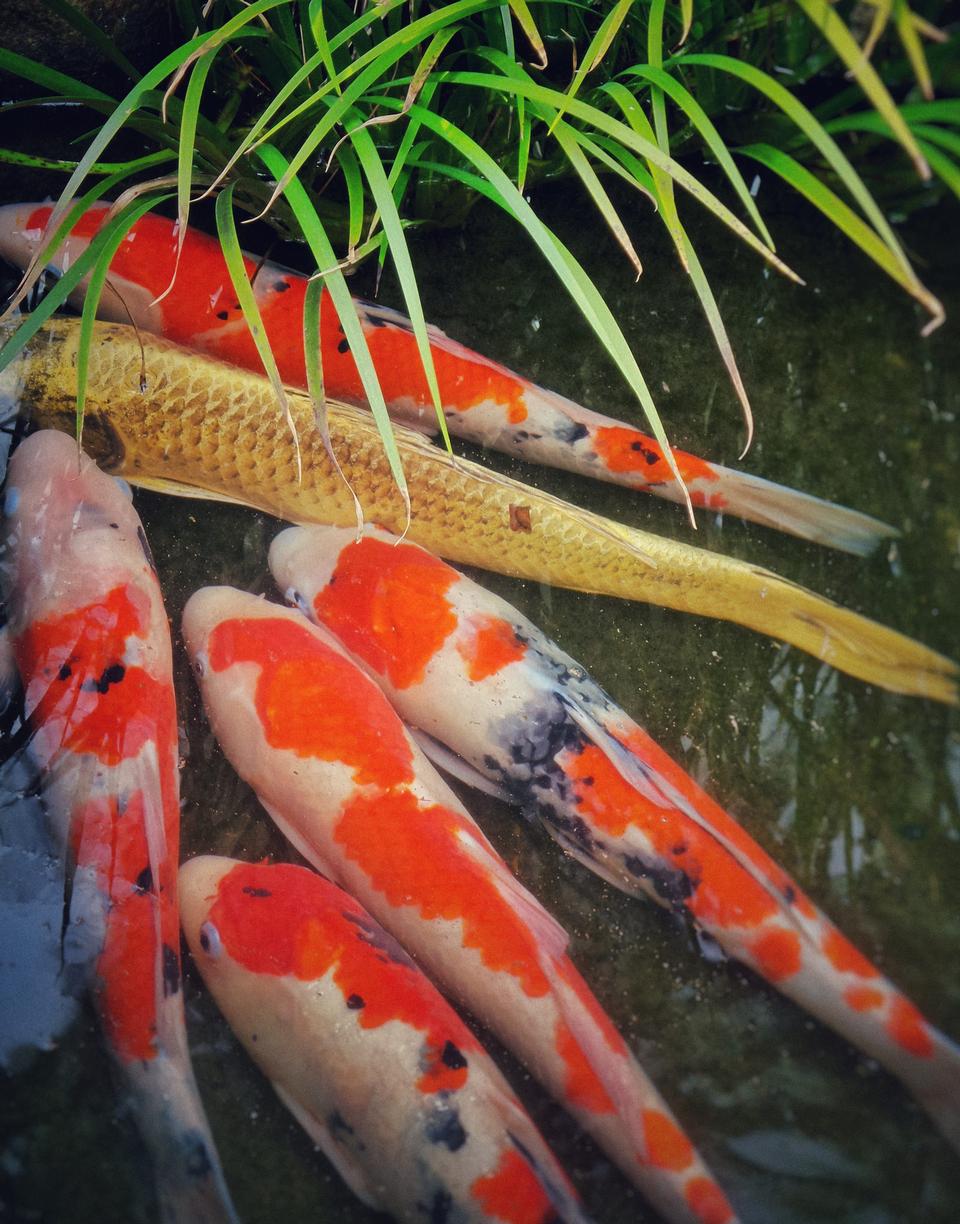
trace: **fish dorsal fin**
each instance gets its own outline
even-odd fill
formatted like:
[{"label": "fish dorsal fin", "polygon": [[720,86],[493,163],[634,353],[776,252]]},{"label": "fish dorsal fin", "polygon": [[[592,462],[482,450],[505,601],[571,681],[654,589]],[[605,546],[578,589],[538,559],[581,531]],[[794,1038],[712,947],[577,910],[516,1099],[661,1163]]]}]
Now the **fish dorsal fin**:
[{"label": "fish dorsal fin", "polygon": [[507,803],[514,803],[515,799],[508,789],[491,780],[472,765],[428,733],[420,729],[409,727],[408,729],[421,750],[434,766],[455,778],[471,788]]},{"label": "fish dorsal fin", "polygon": [[816,924],[800,914],[794,906],[788,905],[778,889],[758,866],[727,836],[719,830],[686,799],[667,778],[639,758],[588,709],[578,700],[567,693],[561,693],[560,698],[572,719],[588,739],[604,753],[624,779],[642,795],[658,806],[675,808],[721,846],[736,862],[776,903],[780,912],[796,929],[801,936],[819,949],[820,943]]},{"label": "fish dorsal fin", "polygon": [[334,1138],[328,1126],[302,1105],[284,1088],[275,1081],[270,1081],[280,1099],[320,1150],[333,1165],[352,1191],[365,1205],[376,1210],[384,1210],[384,1204],[370,1188],[368,1176],[353,1154]]}]

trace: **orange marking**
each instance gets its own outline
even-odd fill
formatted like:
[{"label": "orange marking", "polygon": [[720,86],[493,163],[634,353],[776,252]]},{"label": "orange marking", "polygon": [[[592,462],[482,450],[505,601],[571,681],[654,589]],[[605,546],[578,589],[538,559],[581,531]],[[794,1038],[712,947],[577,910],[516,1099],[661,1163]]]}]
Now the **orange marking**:
[{"label": "orange marking", "polygon": [[487,969],[512,975],[530,998],[549,994],[550,984],[539,958],[537,940],[532,930],[497,888],[487,861],[500,861],[480,843],[479,854],[468,849],[463,842],[477,844],[480,835],[466,818],[443,805],[422,803],[408,791],[393,791],[380,796],[358,795],[345,806],[334,835],[349,857],[360,865],[372,884],[395,907],[414,906],[425,920],[461,921],[463,946],[476,949]]},{"label": "orange marking", "polygon": [[456,627],[457,619],[445,592],[460,578],[454,569],[413,545],[388,543],[368,536],[342,549],[330,584],[317,594],[313,604],[318,618],[328,625],[349,649],[400,690],[421,682],[430,661]]},{"label": "orange marking", "polygon": [[[635,473],[643,484],[673,483],[675,479],[659,445],[654,439],[630,426],[599,426],[592,431],[592,440],[595,451],[609,470],[616,473]],[[685,481],[701,479],[713,482],[718,479],[710,464],[686,452],[674,450],[674,456],[679,470]]]},{"label": "orange marking", "polygon": [[608,1047],[618,1054],[629,1058],[629,1051],[622,1037],[572,962],[568,957],[564,957],[555,967],[556,974],[574,993],[589,1013],[593,1023],[602,1035]]},{"label": "orange marking", "polygon": [[844,1000],[851,1009],[857,1012],[862,1012],[879,1008],[885,999],[883,992],[873,987],[863,986],[850,986],[843,993]]},{"label": "orange marking", "polygon": [[690,1181],[685,1188],[685,1197],[691,1209],[702,1224],[725,1224],[734,1217],[732,1208],[723,1192],[717,1184],[709,1178],[701,1176]]},{"label": "orange marking", "polygon": [[879,972],[864,955],[857,950],[838,930],[831,928],[826,933],[822,942],[823,951],[835,969],[842,973],[849,973],[865,978],[875,978],[880,976]]},{"label": "orange marking", "polygon": [[456,649],[467,666],[467,677],[474,682],[479,682],[497,673],[510,663],[523,658],[526,652],[526,646],[517,636],[513,626],[505,619],[487,614],[478,614],[469,618],[465,627],[466,632],[457,639]]},{"label": "orange marking", "polygon": [[215,627],[208,640],[209,665],[218,673],[235,664],[254,663],[260,666],[254,699],[265,737],[271,746],[292,751],[299,757],[342,762],[352,769],[356,783],[389,786],[413,780],[413,753],[398,717],[376,687],[353,663],[320,640],[307,628],[285,618],[260,617],[225,620]]},{"label": "orange marking", "polygon": [[514,1148],[508,1148],[503,1154],[495,1171],[474,1181],[470,1189],[471,1197],[479,1203],[486,1217],[510,1224],[543,1224],[556,1217],[544,1188],[531,1167]]},{"label": "orange marking", "polygon": [[920,1057],[930,1057],[933,1053],[933,1043],[927,1024],[919,1010],[909,1000],[898,994],[893,997],[886,1025],[887,1032],[896,1043],[909,1052]]},{"label": "orange marking", "polygon": [[647,1147],[646,1159],[654,1166],[674,1172],[680,1172],[691,1164],[694,1158],[694,1151],[690,1142],[674,1121],[660,1110],[643,1110],[644,1133]]},{"label": "orange marking", "polygon": [[779,982],[794,975],[800,970],[802,962],[800,938],[796,932],[779,929],[773,929],[763,935],[749,947],[749,951],[756,960],[763,975],[771,982]]},{"label": "orange marking", "polygon": [[595,1113],[611,1114],[615,1112],[614,1104],[582,1047],[565,1021],[559,1019],[556,1025],[554,1041],[556,1049],[566,1066],[566,1080],[564,1088],[567,1101],[574,1106]]},{"label": "orange marking", "polygon": [[316,981],[332,969],[334,982],[343,996],[345,1012],[351,1011],[362,1028],[373,1029],[398,1020],[425,1034],[425,1061],[417,1087],[422,1092],[457,1091],[468,1081],[469,1067],[463,1053],[481,1050],[477,1040],[422,973],[356,901],[315,873],[289,864],[239,864],[222,877],[209,916],[231,958],[254,973],[282,976],[290,974],[304,981]]}]

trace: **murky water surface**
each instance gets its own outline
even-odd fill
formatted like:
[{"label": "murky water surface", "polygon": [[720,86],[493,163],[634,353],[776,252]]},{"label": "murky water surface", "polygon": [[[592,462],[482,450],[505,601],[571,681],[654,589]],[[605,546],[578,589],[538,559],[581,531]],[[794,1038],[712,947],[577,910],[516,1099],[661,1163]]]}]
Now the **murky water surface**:
[{"label": "murky water surface", "polygon": [[[960,724],[954,711],[881,692],[738,627],[483,575],[487,582],[560,641],[789,870],[853,940],[946,1031],[960,1038]],[[954,655],[960,653],[960,501],[958,497],[960,258],[946,213],[920,215],[907,233],[913,252],[948,308],[948,327],[924,342],[919,314],[883,277],[806,215],[782,211],[761,196],[783,255],[809,282],[803,290],[778,279],[710,227],[701,228],[704,259],[716,285],[759,421],[748,469],[902,524],[903,539],[866,562],[733,521],[700,515],[697,544],[754,560]],[[745,970],[706,962],[690,932],[650,905],[628,899],[564,857],[544,834],[492,799],[466,793],[465,799],[514,870],[570,930],[575,960],[720,1177],[748,1224],[935,1224],[960,1213],[960,1163],[895,1080]],[[152,1220],[150,1181],[132,1125],[119,1104],[88,1008],[57,1045],[6,1082],[0,1095],[0,1216],[9,1221]],[[492,211],[478,210],[463,233],[419,236],[414,246],[428,317],[457,338],[585,404],[614,415],[633,411],[613,369],[539,259]],[[591,219],[559,192],[545,201],[550,222],[590,264],[640,358],[675,442],[723,462],[735,463],[742,436],[737,409],[694,299],[642,203],[635,231],[648,269],[639,285]],[[237,1206],[248,1224],[306,1218],[360,1223],[377,1217],[358,1205],[253,1068],[188,968],[187,1007],[195,1067]],[[280,524],[266,516],[229,507],[137,494],[174,623],[188,594],[201,584],[223,582],[267,592],[266,547]],[[177,687],[188,746],[184,777],[183,854],[212,851],[246,857],[295,857],[222,757],[205,724],[181,648]],[[487,1040],[602,1224],[652,1219],[636,1193],[493,1039]],[[489,457],[486,461],[581,505],[665,535],[690,538],[679,512],[650,498]]]}]

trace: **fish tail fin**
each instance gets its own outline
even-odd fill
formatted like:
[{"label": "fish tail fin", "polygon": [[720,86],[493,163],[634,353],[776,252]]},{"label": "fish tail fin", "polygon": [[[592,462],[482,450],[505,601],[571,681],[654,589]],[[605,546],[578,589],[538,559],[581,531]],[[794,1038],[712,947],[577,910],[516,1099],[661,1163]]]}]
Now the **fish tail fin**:
[{"label": "fish tail fin", "polygon": [[151,1156],[162,1224],[239,1224],[189,1064],[179,1057],[160,1053],[151,1061],[134,1064],[124,1068],[134,1090],[136,1121]]},{"label": "fish tail fin", "polygon": [[725,1195],[698,1152],[651,1081],[633,1057],[618,1032],[568,958],[561,958],[554,965],[554,995],[561,1013],[557,1029],[557,1048],[565,1053],[568,1069],[566,1102],[592,1136],[670,1224],[735,1224],[737,1218]]},{"label": "fish tail fin", "polygon": [[[697,505],[697,493],[702,491],[704,505],[819,544],[859,556],[869,556],[884,539],[900,537],[898,529],[869,515],[751,474],[712,464],[714,479],[709,482],[694,481],[691,490]],[[651,489],[655,494],[661,489]]]},{"label": "fish tail fin", "polygon": [[[603,416],[547,390],[527,383],[523,397],[528,416],[515,444],[508,428],[495,444],[527,457],[649,493],[682,504],[684,496],[657,441],[628,423]],[[859,555],[869,555],[882,539],[899,535],[897,529],[868,515],[770,481],[703,460],[692,454],[676,449],[672,453],[695,506],[722,511],[827,546]]]}]

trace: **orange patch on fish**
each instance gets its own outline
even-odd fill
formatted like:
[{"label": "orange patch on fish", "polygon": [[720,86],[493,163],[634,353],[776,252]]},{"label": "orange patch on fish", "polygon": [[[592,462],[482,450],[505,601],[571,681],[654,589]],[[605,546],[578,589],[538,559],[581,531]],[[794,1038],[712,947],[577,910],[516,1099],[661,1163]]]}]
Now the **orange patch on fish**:
[{"label": "orange patch on fish", "polygon": [[341,552],[329,585],[318,593],[313,603],[317,616],[343,641],[346,647],[399,689],[422,682],[428,664],[457,626],[457,618],[445,594],[460,576],[449,566],[416,547],[402,543],[394,544],[368,537],[347,545]]},{"label": "orange patch on fish", "polygon": [[[526,419],[525,382],[507,369],[465,350],[449,351],[441,342],[430,345],[442,405],[445,409],[463,413],[481,404],[491,403],[500,405],[509,424],[519,424]],[[434,416],[433,401],[415,338],[411,330],[388,321],[364,325],[364,334],[386,402],[404,402],[428,410],[428,420]],[[366,397],[355,362],[328,295],[324,294],[321,310],[321,349],[323,368],[328,394],[356,401],[365,401]],[[268,335],[273,338],[268,324]]]},{"label": "orange patch on fish", "polygon": [[880,976],[879,972],[862,953],[857,950],[838,930],[831,928],[824,937],[822,943],[823,952],[838,972],[854,974],[867,979]]},{"label": "orange patch on fish", "polygon": [[911,1002],[901,995],[894,995],[886,1025],[887,1032],[896,1043],[909,1052],[920,1057],[930,1057],[934,1049],[928,1026],[919,1010]]},{"label": "orange patch on fish", "polygon": [[586,1008],[595,1027],[602,1035],[609,1048],[619,1054],[627,1056],[629,1051],[622,1037],[570,959],[565,957],[555,965],[555,972],[558,978],[575,993],[581,1004]]},{"label": "orange patch on fish", "polygon": [[474,682],[479,682],[499,672],[510,663],[523,658],[526,652],[526,646],[518,637],[512,625],[503,618],[487,614],[476,614],[468,619],[464,632],[458,637],[456,648],[467,667],[467,677]]},{"label": "orange patch on fish", "polygon": [[309,629],[286,618],[255,617],[224,620],[212,630],[207,646],[210,667],[219,673],[234,664],[255,663],[260,669],[253,700],[266,738],[273,747],[289,750],[304,758],[344,762],[359,784],[395,785],[413,779],[413,754],[401,725],[388,702],[348,659],[318,639]]},{"label": "orange patch on fish", "polygon": [[884,993],[875,987],[863,986],[850,986],[843,991],[843,999],[850,1008],[858,1013],[879,1008],[884,1001]]},{"label": "orange patch on fish", "polygon": [[644,1134],[647,1148],[646,1157],[647,1161],[654,1166],[674,1172],[680,1172],[691,1164],[694,1158],[694,1151],[690,1142],[673,1120],[666,1114],[657,1110],[644,1110],[643,1115]]},{"label": "orange patch on fish", "polygon": [[733,1209],[717,1183],[706,1177],[699,1177],[691,1180],[685,1187],[685,1198],[690,1208],[702,1224],[727,1224],[734,1216]]},{"label": "orange patch on fish", "polygon": [[[686,877],[694,887],[685,904],[692,914],[708,925],[755,927],[779,910],[778,903],[726,849],[694,820],[665,800],[663,806],[641,794],[621,773],[601,749],[589,743],[581,752],[560,757],[563,770],[574,785],[576,804],[585,818],[603,832],[619,838],[632,824],[649,840],[657,856]],[[676,775],[683,772],[663,754],[644,751],[643,757],[679,791]],[[696,807],[716,825],[715,812],[719,812],[728,826],[734,823],[700,791]],[[758,847],[753,847],[752,859],[765,858]],[[739,842],[747,839],[743,831],[736,826]],[[672,772],[666,775],[664,760]],[[770,863],[778,878],[782,874]],[[689,788],[696,786],[688,779]]]},{"label": "orange patch on fish", "polygon": [[774,928],[749,945],[749,951],[756,961],[765,977],[772,982],[780,982],[796,974],[801,968],[802,961],[800,937],[796,932]]},{"label": "orange patch on fish", "polygon": [[151,872],[143,793],[135,791],[121,808],[116,796],[88,801],[72,813],[70,840],[79,867],[93,870],[107,906],[103,946],[96,965],[96,998],[110,1046],[123,1061],[149,1060],[156,1056],[157,983],[162,969],[158,901]]},{"label": "orange patch on fish", "polygon": [[359,794],[344,807],[333,836],[352,860],[360,865],[374,887],[395,907],[413,906],[425,920],[461,921],[463,946],[477,950],[486,968],[511,975],[529,997],[543,997],[551,987],[539,956],[536,935],[500,891],[485,860],[493,853],[485,847],[470,851],[480,836],[467,819],[440,804],[423,803],[408,791],[393,791],[380,795]]},{"label": "orange patch on fish", "polygon": [[163,744],[175,721],[172,687],[156,680],[141,667],[124,665],[128,637],[145,637],[150,615],[149,597],[131,583],[112,589],[102,600],[56,617],[30,624],[14,643],[14,650],[31,707],[31,716],[51,736],[58,730],[62,750],[93,754],[105,765],[112,766],[137,755],[147,743],[159,738]]},{"label": "orange patch on fish", "polygon": [[486,1217],[510,1224],[544,1224],[547,1220],[556,1218],[552,1206],[543,1186],[530,1166],[514,1148],[505,1150],[495,1171],[474,1181],[470,1189],[471,1197],[479,1203]]},{"label": "orange patch on fish", "polygon": [[574,1106],[596,1113],[610,1114],[617,1112],[606,1088],[598,1076],[585,1052],[566,1022],[561,1019],[556,1024],[554,1046],[567,1067],[564,1088],[566,1098]]},{"label": "orange patch on fish", "polygon": [[[654,439],[630,426],[598,426],[592,433],[592,440],[595,451],[609,470],[616,473],[636,473],[642,476],[644,483],[674,482],[674,477],[659,445]],[[700,479],[715,481],[717,477],[710,464],[683,451],[673,451],[676,463],[685,481]]]},{"label": "orange patch on fish", "polygon": [[466,1083],[469,1071],[464,1052],[480,1050],[479,1043],[391,937],[381,930],[357,902],[315,873],[294,865],[238,864],[221,879],[208,916],[230,958],[253,972],[316,981],[332,970],[333,980],[343,996],[345,1013],[351,1013],[362,1028],[372,1029],[397,1020],[425,1033],[424,1068],[417,1086],[421,1092],[456,1091]]}]

